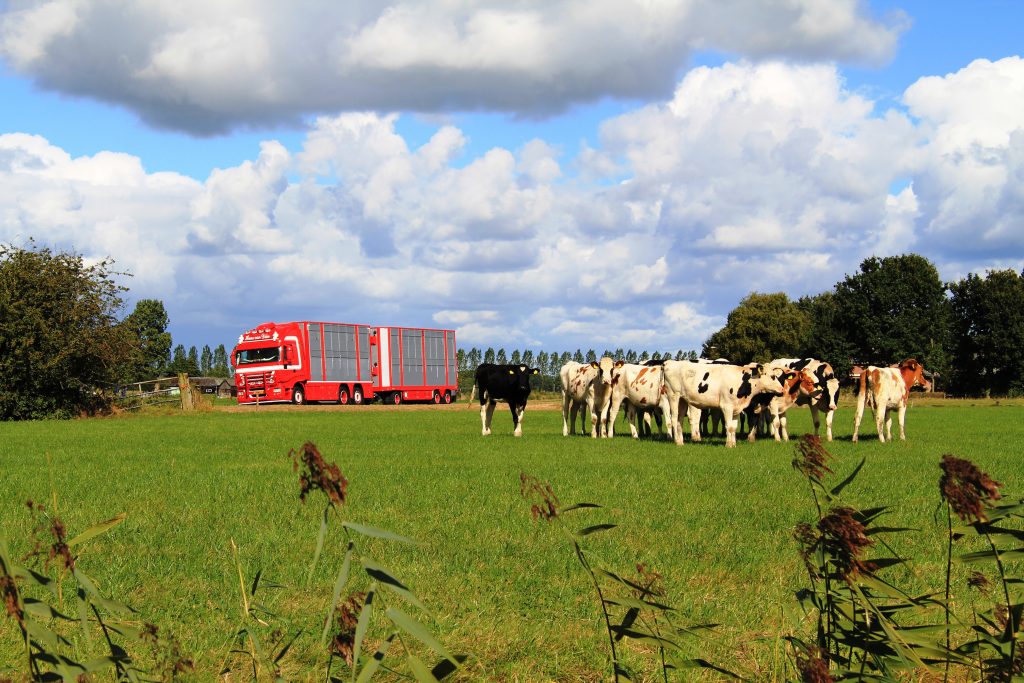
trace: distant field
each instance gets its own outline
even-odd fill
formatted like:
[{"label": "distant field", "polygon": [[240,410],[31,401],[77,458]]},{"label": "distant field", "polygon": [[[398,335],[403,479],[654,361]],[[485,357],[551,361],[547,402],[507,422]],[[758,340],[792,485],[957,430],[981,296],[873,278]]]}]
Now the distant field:
[{"label": "distant field", "polygon": [[[518,490],[523,471],[550,482],[564,504],[588,500],[606,509],[576,513],[579,526],[611,521],[620,527],[586,539],[613,567],[630,576],[641,561],[665,575],[668,602],[680,610],[679,623],[721,622],[718,641],[693,645],[693,652],[768,679],[782,675],[782,650],[775,637],[802,628],[790,596],[806,580],[790,536],[793,526],[813,513],[806,485],[790,466],[794,446],[764,441],[727,450],[719,440],[700,444],[562,437],[560,412],[530,404],[521,439],[513,439],[507,407],[496,410],[494,436],[481,438],[479,411],[462,404],[444,407],[333,407],[217,409],[189,415],[146,415],[94,420],[0,424],[0,521],[16,556],[25,555],[32,521],[24,510],[27,498],[52,504],[51,489],[71,534],[118,513],[127,513],[127,522],[88,545],[79,562],[111,596],[134,606],[144,619],[174,632],[197,664],[196,680],[214,680],[227,651],[226,642],[237,623],[240,599],[230,547],[235,540],[248,578],[257,572],[286,587],[270,593],[272,606],[308,628],[283,665],[288,678],[306,680],[310,662],[321,662],[314,645],[341,556],[336,525],[310,588],[304,581],[314,549],[322,500],[301,505],[288,451],[312,440],[350,481],[345,518],[416,538],[418,547],[360,540],[360,547],[394,571],[437,615],[432,628],[453,651],[470,654],[460,681],[607,680],[606,644],[592,590],[563,536],[542,522],[534,522]],[[848,404],[837,414],[834,470],[845,475],[865,456],[868,463],[846,497],[853,506],[893,504],[890,525],[916,527],[920,532],[896,537],[894,550],[916,561],[890,575],[911,591],[942,590],[945,516],[937,515],[939,459],[944,452],[972,459],[1016,497],[1024,493],[1024,406],[1017,402],[917,400],[908,414],[907,443],[878,444],[869,415],[859,445],[849,442],[854,413]],[[5,617],[0,628],[0,673],[16,671],[19,649],[14,624]],[[810,429],[809,413],[799,411],[789,420],[794,437]],[[634,645],[628,661],[640,665]]]}]

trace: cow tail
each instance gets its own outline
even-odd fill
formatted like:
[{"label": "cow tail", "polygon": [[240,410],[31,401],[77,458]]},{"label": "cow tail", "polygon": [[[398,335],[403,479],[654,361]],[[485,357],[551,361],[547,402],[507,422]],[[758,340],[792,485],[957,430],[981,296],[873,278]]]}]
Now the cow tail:
[{"label": "cow tail", "polygon": [[471,405],[476,395],[477,389],[477,384],[475,380],[474,382],[470,396],[467,405]]}]

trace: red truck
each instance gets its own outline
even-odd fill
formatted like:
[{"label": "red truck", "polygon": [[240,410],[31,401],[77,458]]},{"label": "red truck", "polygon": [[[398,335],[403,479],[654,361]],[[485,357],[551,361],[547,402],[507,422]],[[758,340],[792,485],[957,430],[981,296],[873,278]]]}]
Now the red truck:
[{"label": "red truck", "polygon": [[453,330],[400,327],[385,327],[342,323],[301,321],[281,323],[264,323],[242,334],[231,355],[239,403],[328,401],[359,404],[378,398],[387,403],[400,404],[408,399],[450,403],[457,393],[457,376],[455,334]]}]

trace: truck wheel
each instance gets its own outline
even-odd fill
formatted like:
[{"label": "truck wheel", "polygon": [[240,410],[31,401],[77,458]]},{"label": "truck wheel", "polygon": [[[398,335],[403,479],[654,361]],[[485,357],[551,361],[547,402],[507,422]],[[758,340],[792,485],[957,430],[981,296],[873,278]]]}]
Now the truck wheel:
[{"label": "truck wheel", "polygon": [[391,402],[395,405],[400,405],[403,401],[401,392],[394,392],[391,397]]},{"label": "truck wheel", "polygon": [[348,388],[342,385],[339,390],[338,404],[345,405],[349,403],[350,398]]},{"label": "truck wheel", "polygon": [[294,387],[292,394],[292,403],[296,405],[303,405],[305,402],[304,386],[303,388],[301,385]]},{"label": "truck wheel", "polygon": [[444,394],[444,401],[446,404],[450,404],[452,400],[452,396],[450,391],[446,390]]},{"label": "truck wheel", "polygon": [[440,404],[441,402],[441,396],[437,390],[436,389],[433,393],[432,400],[434,404]]},{"label": "truck wheel", "polygon": [[353,388],[352,395],[352,400],[353,404],[359,405],[363,403],[363,392],[361,387],[357,386]]}]

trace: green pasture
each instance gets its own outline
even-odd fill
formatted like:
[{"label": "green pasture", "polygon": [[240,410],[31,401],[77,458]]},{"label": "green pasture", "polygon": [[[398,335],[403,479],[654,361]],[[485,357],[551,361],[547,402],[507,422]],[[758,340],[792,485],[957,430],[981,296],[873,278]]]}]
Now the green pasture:
[{"label": "green pasture", "polygon": [[[350,481],[344,518],[415,538],[418,546],[357,537],[358,548],[392,570],[434,613],[422,618],[452,651],[469,654],[459,681],[607,681],[607,644],[592,587],[564,535],[550,523],[533,520],[518,487],[521,471],[550,483],[564,505],[586,501],[604,509],[576,511],[564,519],[573,528],[608,522],[619,527],[583,539],[612,569],[633,577],[640,562],[661,573],[679,624],[720,623],[714,639],[689,641],[690,652],[769,681],[784,675],[781,635],[810,628],[793,607],[792,593],[807,581],[790,534],[796,522],[813,518],[808,486],[791,467],[795,444],[764,441],[727,450],[719,440],[679,447],[665,440],[631,440],[620,418],[616,439],[563,438],[558,410],[527,410],[523,438],[512,438],[509,411],[499,405],[492,437],[481,437],[479,410],[462,406],[444,409],[251,410],[0,424],[0,523],[15,557],[30,552],[28,499],[55,506],[71,535],[122,512],[127,521],[84,546],[77,562],[111,597],[134,606],[140,618],[173,632],[196,665],[194,680],[215,680],[229,650],[228,640],[238,623],[242,600],[230,543],[236,543],[247,582],[260,570],[265,581],[281,584],[261,596],[268,606],[306,629],[282,663],[289,680],[323,680],[323,658],[316,644],[342,554],[343,533],[334,521],[310,586],[305,583],[325,502],[321,495],[301,504],[289,450],[313,441]],[[892,537],[893,549],[914,562],[887,575],[913,593],[943,590],[946,513],[938,508],[938,462],[944,452],[971,459],[1000,482],[1009,497],[1024,495],[1024,405],[950,402],[914,406],[908,413],[906,443],[879,444],[868,415],[859,445],[850,442],[854,410],[846,405],[837,413],[833,468],[840,480],[864,457],[868,463],[843,496],[852,506],[892,505],[889,524],[918,530]],[[18,672],[21,653],[15,622],[4,617],[0,624],[0,678]],[[793,437],[810,429],[810,415],[800,410],[789,421]],[[643,670],[643,650],[626,644],[627,662]],[[681,679],[709,676],[690,672]]]}]

